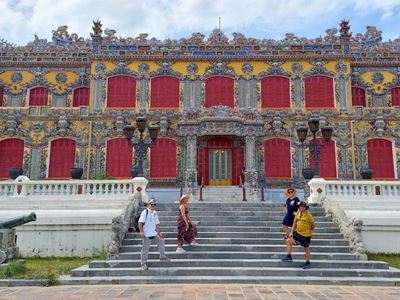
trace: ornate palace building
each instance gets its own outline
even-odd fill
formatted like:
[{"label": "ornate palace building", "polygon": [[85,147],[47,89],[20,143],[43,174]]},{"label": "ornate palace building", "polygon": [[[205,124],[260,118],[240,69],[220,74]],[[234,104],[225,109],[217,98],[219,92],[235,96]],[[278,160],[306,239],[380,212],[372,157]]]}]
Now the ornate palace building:
[{"label": "ornate palace building", "polygon": [[112,29],[102,30],[102,24],[96,20],[89,40],[67,32],[67,25],[54,30],[52,41],[37,38],[25,46],[19,46],[0,40],[0,178],[6,179],[10,168],[19,166],[30,179],[69,179],[72,166],[84,168],[83,178],[92,179],[106,174],[116,178],[128,178],[135,159],[135,152],[123,134],[124,125],[135,124],[136,116],[145,116],[149,123],[159,123],[160,134],[147,153],[143,174],[154,183],[174,185],[184,183],[190,185],[202,182],[207,185],[237,185],[242,177],[250,184],[276,185],[302,182],[302,167],[313,164],[310,135],[303,145],[297,140],[296,129],[307,124],[310,118],[318,117],[321,127],[333,127],[332,140],[326,141],[318,134],[321,178],[359,179],[361,168],[372,167],[374,179],[398,179],[400,169],[400,40],[382,41],[381,32],[370,26],[365,34],[351,35],[348,22],[342,21],[339,29],[328,29],[325,36],[313,39],[301,38],[289,33],[281,40],[249,38],[235,32],[230,40],[220,29],[215,29],[208,38],[199,32],[186,39],[161,41],[144,34],[134,38],[119,38]]}]

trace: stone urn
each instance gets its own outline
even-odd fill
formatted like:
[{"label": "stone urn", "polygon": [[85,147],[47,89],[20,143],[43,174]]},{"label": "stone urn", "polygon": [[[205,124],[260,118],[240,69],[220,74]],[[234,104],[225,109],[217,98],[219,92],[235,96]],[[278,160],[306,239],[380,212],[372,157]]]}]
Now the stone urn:
[{"label": "stone urn", "polygon": [[9,170],[9,174],[10,178],[14,180],[19,176],[23,174],[23,169],[21,168],[10,168]]},{"label": "stone urn", "polygon": [[364,167],[360,170],[360,174],[362,178],[363,179],[367,179],[365,180],[372,179],[373,173],[373,169],[367,166],[368,167]]},{"label": "stone urn", "polygon": [[310,168],[304,168],[302,171],[302,173],[303,177],[307,180],[309,180],[313,178],[315,174],[314,169]]},{"label": "stone urn", "polygon": [[139,171],[139,167],[135,165],[131,168],[131,174],[132,178],[134,178],[138,176]]},{"label": "stone urn", "polygon": [[81,178],[83,174],[83,168],[79,167],[74,167],[72,168],[71,168],[70,172],[72,180],[73,179],[81,179]]}]

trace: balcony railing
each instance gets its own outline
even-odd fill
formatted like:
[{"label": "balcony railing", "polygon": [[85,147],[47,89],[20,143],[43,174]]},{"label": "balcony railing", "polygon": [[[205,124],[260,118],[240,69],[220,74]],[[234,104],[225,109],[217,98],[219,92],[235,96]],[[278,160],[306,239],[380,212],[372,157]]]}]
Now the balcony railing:
[{"label": "balcony railing", "polygon": [[30,181],[19,182],[15,181],[6,181],[0,182],[0,197],[9,196],[13,196],[17,197],[22,196],[68,196],[77,195],[94,197],[126,195],[133,194],[133,181],[128,179],[126,180],[52,180]]}]

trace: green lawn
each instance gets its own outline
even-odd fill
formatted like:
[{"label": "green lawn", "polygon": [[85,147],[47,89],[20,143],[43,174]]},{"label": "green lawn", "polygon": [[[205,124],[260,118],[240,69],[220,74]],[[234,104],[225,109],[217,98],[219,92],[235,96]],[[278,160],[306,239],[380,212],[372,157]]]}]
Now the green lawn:
[{"label": "green lawn", "polygon": [[[69,257],[57,258],[28,258],[16,260],[10,261],[8,267],[2,267],[0,271],[0,279],[6,279],[10,278],[19,279],[45,279],[48,283],[48,285],[56,285],[57,277],[61,275],[69,274],[71,270],[88,263],[93,260],[98,260],[105,259],[104,255],[100,256],[80,258]],[[20,263],[23,259],[26,263]]]},{"label": "green lawn", "polygon": [[368,260],[380,261],[384,261],[388,263],[391,266],[396,268],[400,268],[400,254],[396,254],[376,253],[367,253],[368,257]]}]

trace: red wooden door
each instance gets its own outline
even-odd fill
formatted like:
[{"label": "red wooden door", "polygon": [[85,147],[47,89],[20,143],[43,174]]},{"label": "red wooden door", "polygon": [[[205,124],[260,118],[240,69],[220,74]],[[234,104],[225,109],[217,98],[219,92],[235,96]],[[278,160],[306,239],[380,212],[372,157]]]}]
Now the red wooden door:
[{"label": "red wooden door", "polygon": [[395,177],[394,169],[393,148],[392,142],[388,140],[377,138],[368,140],[367,144],[368,160],[368,164],[373,170],[373,179],[394,179]]},{"label": "red wooden door", "polygon": [[134,108],[136,100],[136,81],[134,77],[122,75],[119,75],[108,78],[107,85],[107,107],[118,108]]},{"label": "red wooden door", "polygon": [[307,108],[321,108],[334,107],[334,89],[333,78],[325,76],[310,76],[305,78],[305,102]]},{"label": "red wooden door", "polygon": [[66,138],[62,138],[51,141],[50,146],[50,154],[49,165],[48,178],[55,179],[65,179],[71,177],[70,172],[70,168],[74,167],[75,157],[75,151],[76,143],[74,140]]},{"label": "red wooden door", "polygon": [[89,106],[90,90],[90,89],[86,87],[82,87],[74,90],[73,95],[73,107],[88,106]]},{"label": "red wooden door", "polygon": [[154,143],[151,148],[150,153],[150,178],[176,178],[177,148],[176,141],[171,139],[165,138],[158,138]]},{"label": "red wooden door", "polygon": [[0,107],[4,106],[3,105],[4,91],[3,87],[0,86]]},{"label": "red wooden door", "polygon": [[180,82],[178,78],[173,77],[169,76],[160,76],[151,79],[151,100],[150,102],[151,108],[179,108],[179,86]]},{"label": "red wooden door", "polygon": [[269,76],[261,79],[261,102],[262,108],[290,108],[290,82],[289,78],[281,76]]},{"label": "red wooden door", "polygon": [[[335,141],[331,140],[327,142],[322,138],[318,138],[317,143],[319,151],[319,173],[320,177],[325,178],[337,178],[336,163],[336,158]],[[310,167],[313,168],[314,166],[314,159],[313,161],[314,153],[313,146],[311,143],[310,148]]]},{"label": "red wooden door", "polygon": [[400,106],[400,87],[393,87],[391,91],[392,105],[393,106]]},{"label": "red wooden door", "polygon": [[234,148],[233,155],[232,169],[233,171],[232,181],[232,185],[239,185],[240,183],[239,176],[241,177],[242,181],[243,184],[244,182],[244,173],[243,175],[244,169],[244,151],[243,147],[236,147],[238,148]]},{"label": "red wooden door", "polygon": [[132,156],[132,148],[129,144],[127,139],[123,138],[116,138],[107,141],[106,150],[106,174],[113,177],[120,178],[130,178],[131,176],[130,171],[133,163]]},{"label": "red wooden door", "polygon": [[210,107],[219,105],[223,105],[228,106],[234,108],[234,79],[229,77],[223,76],[215,76],[209,78],[205,80],[205,107]]},{"label": "red wooden door", "polygon": [[24,143],[23,140],[15,138],[11,138],[0,141],[0,178],[9,178],[9,168],[22,168],[23,164]]},{"label": "red wooden door", "polygon": [[198,184],[201,185],[203,179],[203,185],[208,185],[209,183],[209,170],[208,157],[209,153],[207,147],[199,147],[197,153],[198,174]]},{"label": "red wooden door", "polygon": [[291,178],[291,150],[290,141],[285,139],[277,138],[272,138],[274,139],[269,139],[264,142],[264,167],[265,177],[270,178]]},{"label": "red wooden door", "polygon": [[366,100],[365,89],[357,87],[352,87],[352,105],[355,106],[360,106],[365,107],[366,105]]},{"label": "red wooden door", "polygon": [[47,106],[48,104],[48,92],[47,88],[43,87],[36,87],[29,90],[29,106]]}]

